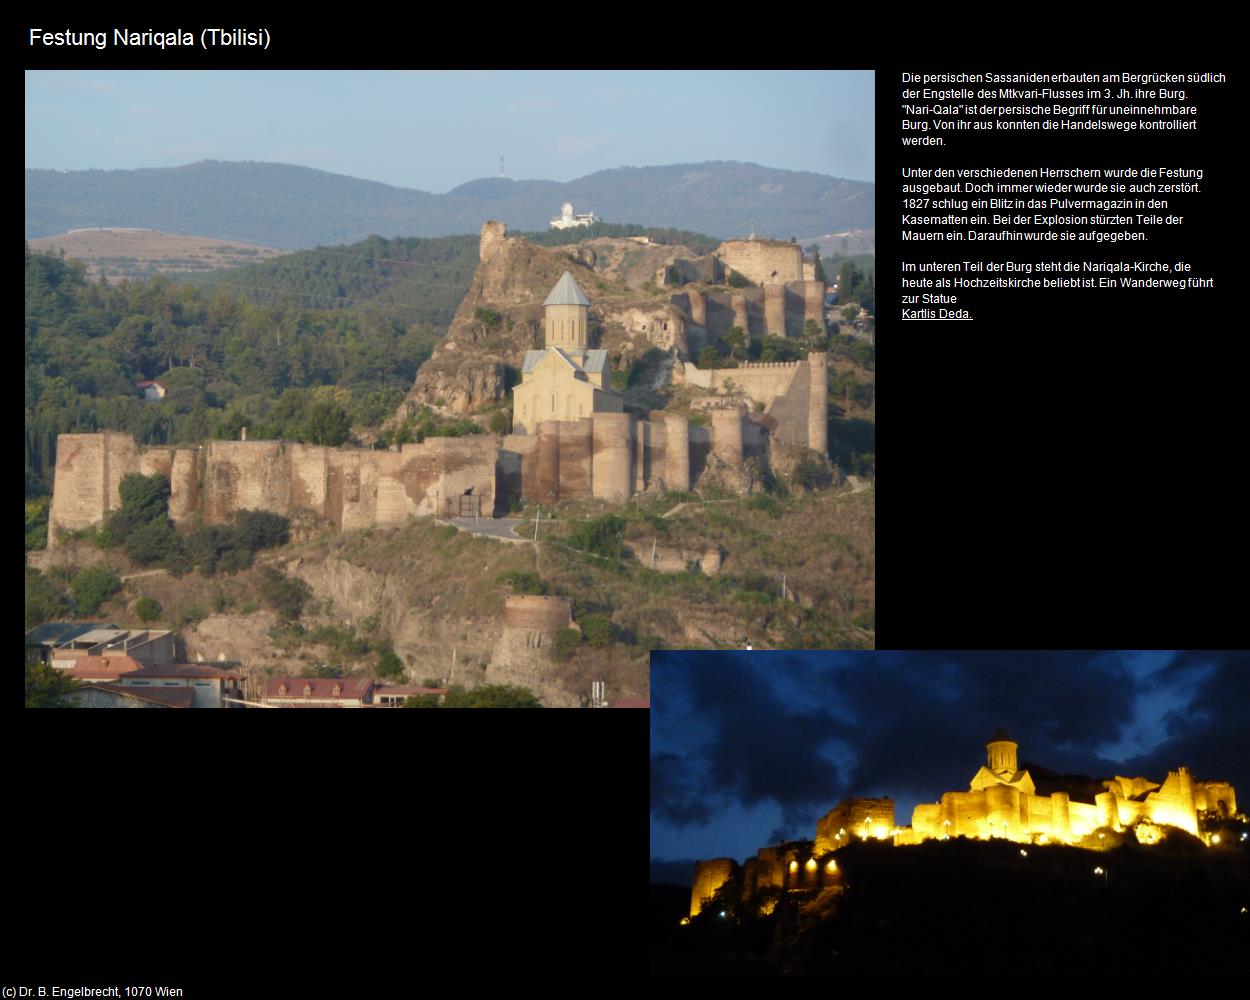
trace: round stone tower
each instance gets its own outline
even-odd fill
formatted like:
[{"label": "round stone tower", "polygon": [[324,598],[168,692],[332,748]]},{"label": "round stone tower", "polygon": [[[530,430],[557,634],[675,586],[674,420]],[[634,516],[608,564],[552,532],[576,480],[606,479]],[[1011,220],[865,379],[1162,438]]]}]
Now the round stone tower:
[{"label": "round stone tower", "polygon": [[578,348],[588,348],[588,320],[589,302],[570,272],[566,271],[544,301],[545,313],[545,347]]},{"label": "round stone tower", "polygon": [[987,756],[989,769],[996,774],[1013,774],[1018,770],[1017,755],[1017,743],[1012,740],[1001,725],[987,744]]}]

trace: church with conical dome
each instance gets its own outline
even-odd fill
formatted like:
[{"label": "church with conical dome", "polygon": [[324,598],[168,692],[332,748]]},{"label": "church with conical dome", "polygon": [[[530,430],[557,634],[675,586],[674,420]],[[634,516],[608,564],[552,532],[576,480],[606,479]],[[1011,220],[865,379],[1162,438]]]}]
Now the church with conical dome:
[{"label": "church with conical dome", "polygon": [[589,347],[589,301],[570,272],[566,271],[544,301],[545,348],[527,351],[522,368],[522,383],[514,389],[513,433],[529,435],[538,433],[538,423],[545,421],[576,421],[598,413],[623,413],[623,399],[611,389],[611,370],[607,352]]},{"label": "church with conical dome", "polygon": [[938,803],[919,804],[914,810],[911,828],[901,828],[895,840],[904,843],[947,837],[1000,837],[1023,842],[1041,839],[1072,842],[1102,828],[1117,830],[1128,829],[1143,820],[1178,827],[1192,834],[1198,833],[1198,812],[1205,810],[1232,812],[1237,808],[1232,787],[1222,782],[1197,782],[1185,766],[1169,772],[1162,784],[1142,778],[1115,777],[1102,782],[1103,791],[1093,794],[1093,802],[1073,801],[1067,791],[1057,790],[1041,795],[1029,771],[1018,768],[1017,743],[1000,727],[986,744],[987,760],[972,777],[968,791],[945,792]]}]

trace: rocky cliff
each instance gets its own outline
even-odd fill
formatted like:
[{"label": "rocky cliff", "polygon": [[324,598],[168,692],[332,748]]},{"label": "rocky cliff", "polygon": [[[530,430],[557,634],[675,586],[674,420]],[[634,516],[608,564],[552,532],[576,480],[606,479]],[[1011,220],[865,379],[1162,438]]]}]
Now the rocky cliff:
[{"label": "rocky cliff", "polygon": [[643,288],[676,259],[695,261],[697,256],[683,247],[663,247],[627,240],[601,239],[570,247],[543,248],[518,237],[509,237],[501,223],[487,223],[483,230],[480,264],[445,336],[421,370],[395,417],[399,421],[424,405],[445,413],[465,414],[488,409],[506,400],[528,349],[543,347],[543,301],[564,272],[570,270],[591,301],[590,320],[596,346],[609,350],[615,370],[655,347],[686,355],[685,324],[681,311],[667,301],[667,295],[655,285]]}]

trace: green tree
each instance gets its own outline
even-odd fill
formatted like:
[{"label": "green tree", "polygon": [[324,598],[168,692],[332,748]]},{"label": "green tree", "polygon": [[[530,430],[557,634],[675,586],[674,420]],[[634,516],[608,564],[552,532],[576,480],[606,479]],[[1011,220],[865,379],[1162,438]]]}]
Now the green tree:
[{"label": "green tree", "polygon": [[866,278],[862,270],[851,260],[845,260],[839,270],[838,287],[838,301],[844,304],[861,303],[863,295],[868,291]]},{"label": "green tree", "polygon": [[567,628],[559,630],[555,634],[553,644],[553,654],[558,661],[564,662],[570,660],[581,643],[581,634],[577,629]]},{"label": "green tree", "polygon": [[311,597],[312,591],[307,583],[297,578],[288,578],[271,567],[265,567],[262,572],[260,595],[265,604],[277,612],[284,620],[293,621],[299,618],[306,602]]},{"label": "green tree", "polygon": [[69,604],[63,589],[54,581],[36,569],[27,567],[25,571],[25,626],[27,630],[45,622],[57,619],[68,612]]},{"label": "green tree", "polygon": [[626,523],[623,518],[616,515],[610,514],[578,523],[569,537],[569,546],[597,555],[610,558],[619,559],[623,548],[623,536]]},{"label": "green tree", "polygon": [[425,695],[416,695],[410,696],[405,699],[404,708],[436,708],[440,707],[439,696],[430,694]]},{"label": "green tree", "polygon": [[713,369],[721,367],[722,358],[719,352],[714,346],[709,345],[702,348],[698,356],[697,366],[701,369]]},{"label": "green tree", "polygon": [[290,523],[287,518],[274,512],[258,510],[241,510],[236,513],[233,529],[234,536],[237,546],[254,552],[267,548],[279,547],[288,543],[290,534]]},{"label": "green tree", "polygon": [[761,345],[760,359],[764,362],[785,362],[799,360],[802,356],[802,351],[794,341],[778,336],[769,335],[764,338]]},{"label": "green tree", "polygon": [[809,453],[804,455],[794,467],[793,478],[795,483],[809,490],[827,487],[832,481],[832,472],[826,463]]},{"label": "green tree", "polygon": [[135,614],[145,623],[149,623],[158,619],[163,609],[161,604],[152,598],[144,596],[134,603]]},{"label": "green tree", "polygon": [[826,274],[818,247],[813,246],[812,250],[812,254],[814,261],[814,279],[823,283],[828,283],[828,278]]},{"label": "green tree", "polygon": [[350,432],[350,418],[345,409],[337,402],[331,399],[319,399],[309,406],[302,428],[302,437],[304,441],[319,445],[338,446],[346,440]]},{"label": "green tree", "polygon": [[742,327],[738,326],[733,326],[726,337],[726,342],[730,349],[732,358],[737,359],[741,351],[742,359],[746,357],[749,344],[747,336]]},{"label": "green tree", "polygon": [[498,327],[502,321],[502,315],[497,311],[488,308],[480,307],[475,310],[475,318],[483,325],[490,329],[494,329]]},{"label": "green tree", "polygon": [[[107,516],[100,535],[101,544],[107,547],[124,545],[132,534],[147,526],[158,519],[167,519],[168,498],[170,489],[168,479],[158,474],[148,476],[132,473],[123,477],[119,486],[121,506]],[[141,544],[140,548],[146,550],[147,546]]]},{"label": "green tree", "polygon": [[71,593],[73,597],[77,614],[81,616],[94,615],[104,603],[122,588],[122,582],[118,575],[109,567],[98,564],[87,567],[77,574],[71,585]]},{"label": "green tree", "polygon": [[167,512],[168,499],[170,492],[169,480],[157,473],[147,477],[133,472],[123,477],[119,487],[122,509],[133,512],[138,521],[146,523]]},{"label": "green tree", "polygon": [[25,666],[25,708],[50,708],[75,707],[72,701],[72,694],[80,688],[78,682],[66,672],[40,662],[36,658],[28,657]]},{"label": "green tree", "polygon": [[123,550],[130,559],[139,565],[149,565],[164,561],[180,547],[180,541],[168,517],[163,514],[157,518],[129,532],[123,544]]},{"label": "green tree", "polygon": [[609,617],[599,613],[595,613],[584,616],[578,623],[581,628],[583,637],[588,645],[596,647],[604,647],[611,644],[613,637],[613,627]]},{"label": "green tree", "polygon": [[25,551],[47,548],[48,516],[51,499],[48,495],[32,500],[25,501]]},{"label": "green tree", "polygon": [[379,677],[390,678],[401,678],[405,676],[405,670],[402,661],[388,644],[381,651],[376,668],[376,672]]},{"label": "green tree", "polygon": [[450,687],[444,699],[443,707],[450,708],[542,708],[541,704],[531,692],[524,688],[508,685],[486,685],[467,690],[459,686]]},{"label": "green tree", "polygon": [[498,410],[491,414],[489,422],[489,429],[492,434],[505,435],[510,432],[510,421],[506,411]]},{"label": "green tree", "polygon": [[549,588],[539,575],[531,571],[523,570],[514,570],[501,573],[496,577],[496,583],[510,586],[514,594],[525,595],[545,595],[549,593]]}]

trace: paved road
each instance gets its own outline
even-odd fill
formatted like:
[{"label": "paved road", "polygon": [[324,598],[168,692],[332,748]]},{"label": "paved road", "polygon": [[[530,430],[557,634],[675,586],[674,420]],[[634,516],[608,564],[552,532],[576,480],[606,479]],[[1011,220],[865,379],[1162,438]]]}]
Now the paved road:
[{"label": "paved road", "polygon": [[477,519],[470,517],[449,518],[448,522],[459,528],[473,533],[487,535],[511,542],[522,543],[532,540],[532,534],[528,537],[520,537],[512,531],[514,527],[523,524],[529,524],[532,532],[532,521],[524,522],[520,519],[514,518],[494,518],[482,517]]}]

